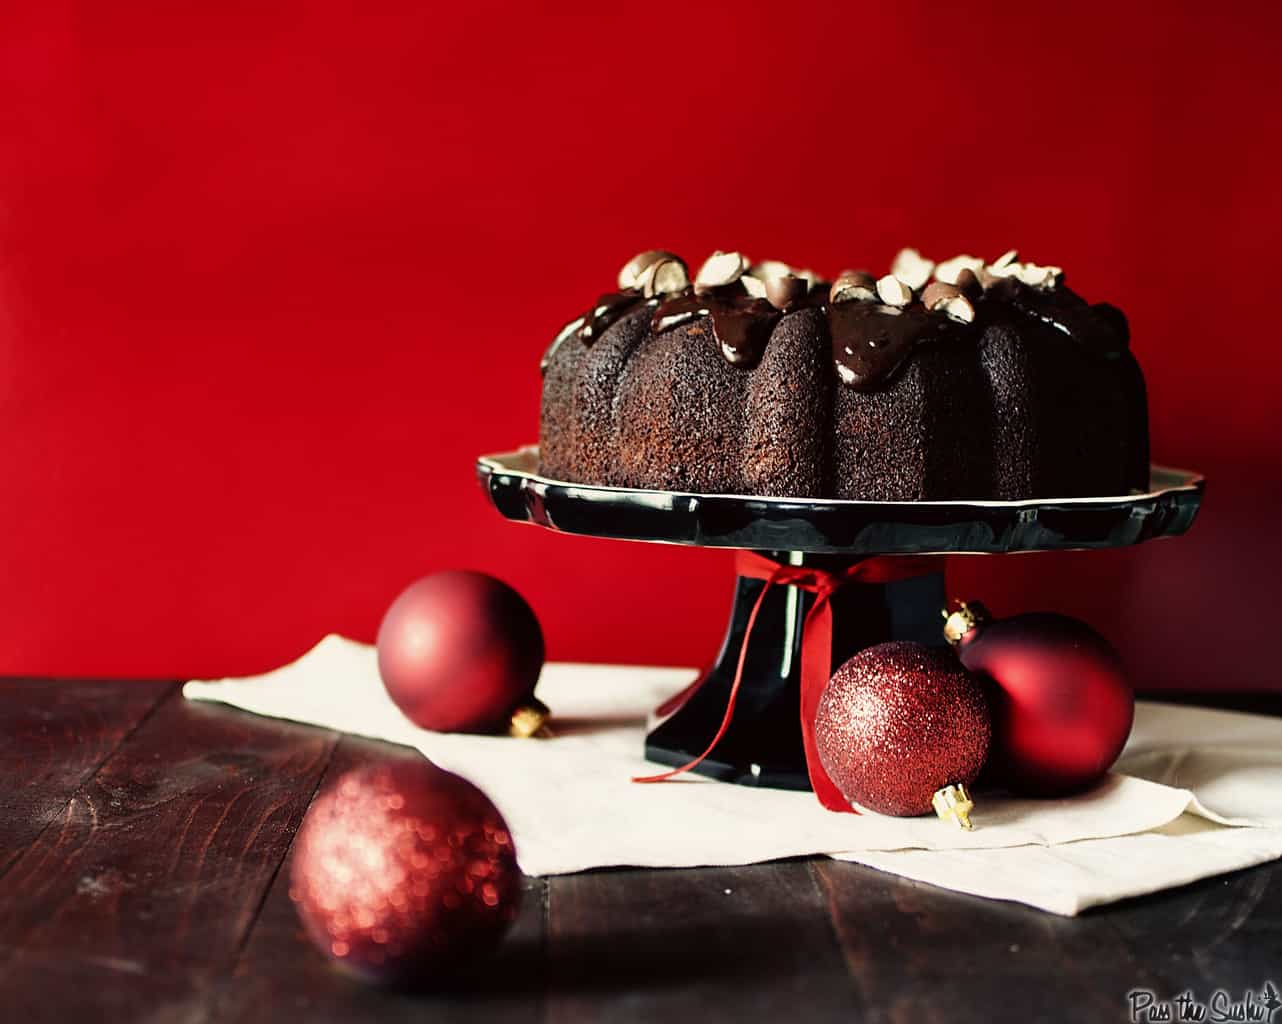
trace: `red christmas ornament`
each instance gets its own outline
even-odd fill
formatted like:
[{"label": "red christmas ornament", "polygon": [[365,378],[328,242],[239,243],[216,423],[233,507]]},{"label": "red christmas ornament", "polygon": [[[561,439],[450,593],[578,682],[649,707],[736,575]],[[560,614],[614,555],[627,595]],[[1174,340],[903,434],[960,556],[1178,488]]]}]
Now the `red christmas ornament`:
[{"label": "red christmas ornament", "polygon": [[446,571],[420,579],[399,595],[383,618],[377,637],[378,668],[389,695],[408,718],[425,729],[455,732],[493,732],[505,729],[527,736],[539,728],[548,710],[532,696],[544,659],[544,642],[539,624],[531,608],[513,588],[491,576],[471,571]]},{"label": "red christmas ornament", "polygon": [[968,829],[971,803],[965,788],[976,778],[986,759],[990,738],[990,718],[982,683],[963,669],[949,651],[907,642],[889,642],[866,649],[845,662],[831,678],[819,702],[814,726],[816,750],[826,772],[848,800],[883,814],[904,816],[924,814],[933,808],[943,817],[951,817]]},{"label": "red christmas ornament", "polygon": [[946,619],[945,632],[966,668],[989,677],[994,736],[993,751],[984,779],[1028,795],[1055,796],[1080,791],[1097,782],[1116,760],[1131,730],[1135,698],[1118,654],[1097,632],[1078,620],[1052,613],[1034,613],[993,621],[980,603],[963,604]]},{"label": "red christmas ornament", "polygon": [[481,791],[463,779],[423,761],[385,764],[349,771],[312,803],[297,834],[291,866],[290,896],[313,943],[339,965],[369,980],[423,983],[492,949],[514,919],[520,901],[521,879],[510,834],[501,815]]}]

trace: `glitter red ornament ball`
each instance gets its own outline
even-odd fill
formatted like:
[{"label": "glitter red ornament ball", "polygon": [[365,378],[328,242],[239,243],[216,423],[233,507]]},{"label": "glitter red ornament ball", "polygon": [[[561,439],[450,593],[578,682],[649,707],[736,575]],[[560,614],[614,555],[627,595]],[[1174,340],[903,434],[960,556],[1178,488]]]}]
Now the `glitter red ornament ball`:
[{"label": "glitter red ornament ball", "polygon": [[[982,683],[963,668],[951,651],[907,642],[889,642],[869,648],[849,659],[834,673],[819,702],[814,726],[817,752],[827,774],[848,800],[876,812],[901,816],[924,814],[934,808],[944,814],[934,797],[954,786],[953,797],[966,800],[964,787],[973,781],[985,762],[990,740],[990,718]],[[957,818],[965,826],[964,808]]]},{"label": "glitter red ornament ball", "polygon": [[993,716],[993,752],[983,780],[1031,796],[1058,796],[1080,791],[1098,782],[1116,760],[1130,733],[1134,711],[1134,695],[1119,655],[1101,635],[1079,620],[1052,613],[1030,613],[994,621],[980,603],[963,604],[946,619],[945,632],[966,668],[991,678],[990,699]]},{"label": "glitter red ornament ball", "polygon": [[522,889],[511,834],[491,801],[475,786],[426,762],[405,761],[348,771],[312,803],[296,837],[291,865],[290,896],[313,943],[337,964],[370,981],[429,984],[446,972],[491,950],[515,917]]},{"label": "glitter red ornament ball", "polygon": [[397,597],[383,618],[377,637],[378,668],[390,697],[413,722],[430,730],[460,732],[493,732],[508,728],[526,734],[538,728],[546,711],[532,696],[544,659],[544,642],[538,620],[521,595],[502,581],[475,571],[446,571],[417,580]]}]

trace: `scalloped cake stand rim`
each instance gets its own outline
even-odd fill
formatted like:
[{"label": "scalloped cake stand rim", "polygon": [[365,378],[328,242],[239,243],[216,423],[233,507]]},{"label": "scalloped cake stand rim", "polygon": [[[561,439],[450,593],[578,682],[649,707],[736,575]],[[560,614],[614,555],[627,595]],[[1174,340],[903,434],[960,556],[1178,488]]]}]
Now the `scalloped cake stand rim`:
[{"label": "scalloped cake stand rim", "polygon": [[475,469],[493,504],[507,518],[570,534],[693,546],[869,555],[903,553],[984,554],[1119,547],[1183,533],[1189,528],[1200,506],[1206,479],[1197,472],[1152,464],[1150,491],[1123,495],[1015,500],[874,501],[700,493],[623,488],[555,480],[538,473],[538,445],[527,445],[514,450],[478,456]]}]

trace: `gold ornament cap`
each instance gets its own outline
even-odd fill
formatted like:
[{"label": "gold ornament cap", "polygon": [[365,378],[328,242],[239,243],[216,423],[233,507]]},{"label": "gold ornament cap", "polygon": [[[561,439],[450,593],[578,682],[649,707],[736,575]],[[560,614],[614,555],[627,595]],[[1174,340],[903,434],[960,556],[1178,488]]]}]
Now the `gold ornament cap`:
[{"label": "gold ornament cap", "polygon": [[990,615],[984,605],[978,602],[957,601],[951,609],[944,609],[941,613],[945,621],[943,629],[944,636],[949,644],[955,646],[972,630],[978,626],[989,621]]},{"label": "gold ornament cap", "polygon": [[963,783],[949,784],[935,792],[932,798],[932,806],[941,820],[952,820],[961,828],[967,831],[972,831],[974,827],[970,821],[969,814],[975,805]]},{"label": "gold ornament cap", "polygon": [[550,709],[532,694],[512,711],[509,722],[508,733],[512,737],[522,739],[530,738],[546,732],[545,724],[550,714]]}]

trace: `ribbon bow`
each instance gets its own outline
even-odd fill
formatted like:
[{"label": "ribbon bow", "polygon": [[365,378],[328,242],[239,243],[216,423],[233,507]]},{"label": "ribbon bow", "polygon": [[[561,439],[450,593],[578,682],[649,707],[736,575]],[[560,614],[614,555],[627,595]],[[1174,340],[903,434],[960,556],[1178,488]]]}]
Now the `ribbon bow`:
[{"label": "ribbon bow", "polygon": [[818,758],[814,738],[814,721],[819,701],[832,673],[832,616],[830,600],[835,591],[852,582],[887,583],[939,570],[939,558],[917,556],[873,557],[836,570],[782,564],[752,552],[738,552],[735,568],[740,576],[766,581],[748,618],[722,724],[703,753],[685,765],[660,774],[633,778],[638,783],[655,783],[692,770],[711,754],[730,726],[746,660],[749,640],[766,594],[777,584],[794,586],[817,595],[804,620],[800,666],[800,723],[810,783],[821,804],[829,810],[857,813],[828,776]]}]

